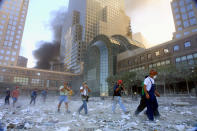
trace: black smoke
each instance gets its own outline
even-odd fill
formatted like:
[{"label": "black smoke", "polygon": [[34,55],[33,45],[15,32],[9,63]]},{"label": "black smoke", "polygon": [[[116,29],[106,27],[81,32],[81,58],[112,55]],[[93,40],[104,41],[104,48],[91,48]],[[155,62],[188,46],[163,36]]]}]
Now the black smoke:
[{"label": "black smoke", "polygon": [[53,41],[51,42],[41,41],[36,45],[40,45],[39,48],[34,51],[33,50],[33,54],[37,61],[36,66],[35,68],[44,69],[50,69],[51,62],[55,62],[56,63],[60,62],[60,49],[61,37],[63,25],[65,21],[66,15],[66,13],[65,8],[62,8],[57,11],[52,12],[51,14],[51,18],[52,18],[49,26],[53,34]]},{"label": "black smoke", "polygon": [[38,60],[36,66],[36,68],[43,69],[50,69],[50,66],[51,62],[57,62],[55,63],[59,62],[59,55],[60,43],[56,41],[50,42],[40,41],[39,45],[40,44],[41,45],[39,49],[35,50],[33,53],[34,57]]}]

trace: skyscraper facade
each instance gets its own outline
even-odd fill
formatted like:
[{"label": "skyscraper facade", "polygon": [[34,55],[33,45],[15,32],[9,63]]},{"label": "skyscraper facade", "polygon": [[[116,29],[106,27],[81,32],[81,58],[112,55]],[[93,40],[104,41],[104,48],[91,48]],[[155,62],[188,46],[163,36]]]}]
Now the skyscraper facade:
[{"label": "skyscraper facade", "polygon": [[0,65],[9,66],[16,66],[20,50],[21,42],[24,28],[27,12],[28,8],[29,0],[5,0],[2,4],[0,8]]},{"label": "skyscraper facade", "polygon": [[173,35],[174,39],[178,39],[182,37],[185,37],[189,35],[193,34],[197,32],[197,1],[195,0],[173,0],[171,3],[172,10],[175,26],[176,31]]},{"label": "skyscraper facade", "polygon": [[62,59],[65,64],[66,68],[69,70],[73,70],[74,73],[79,73],[80,71],[80,62],[83,61],[84,53],[87,48],[88,44],[97,36],[101,34],[109,36],[112,36],[117,34],[125,36],[131,37],[131,34],[129,29],[130,27],[130,21],[129,17],[125,15],[124,8],[124,0],[109,0],[111,1],[103,0],[70,0],[69,3],[68,11],[65,23],[62,34],[61,46],[60,50]]}]

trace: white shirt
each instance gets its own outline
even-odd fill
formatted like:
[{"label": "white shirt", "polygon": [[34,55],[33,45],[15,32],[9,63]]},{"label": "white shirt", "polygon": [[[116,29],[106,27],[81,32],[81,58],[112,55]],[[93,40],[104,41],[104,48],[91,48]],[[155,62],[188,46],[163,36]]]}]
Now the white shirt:
[{"label": "white shirt", "polygon": [[81,95],[88,96],[88,92],[86,88],[84,89],[84,87],[82,86],[81,85],[80,90],[85,89],[83,91],[82,93],[81,91]]},{"label": "white shirt", "polygon": [[[150,77],[147,77],[144,81],[144,85],[146,85],[147,92],[148,90],[149,92],[153,83],[154,85],[154,79]],[[152,83],[151,84],[151,82],[152,82]]]}]

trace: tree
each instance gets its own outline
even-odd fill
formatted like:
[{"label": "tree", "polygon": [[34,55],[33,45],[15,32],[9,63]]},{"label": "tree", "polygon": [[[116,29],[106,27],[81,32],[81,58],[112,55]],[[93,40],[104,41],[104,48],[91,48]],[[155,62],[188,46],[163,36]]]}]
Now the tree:
[{"label": "tree", "polygon": [[111,76],[108,77],[106,81],[107,81],[109,88],[109,92],[112,93],[113,91],[114,84],[119,80],[123,80],[123,83],[125,88],[128,92],[129,94],[129,90],[131,89],[129,89],[132,85],[132,81],[131,81],[136,75],[136,73],[134,72],[125,72],[117,75]]},{"label": "tree", "polygon": [[176,67],[172,65],[165,65],[167,66],[162,66],[157,68],[158,76],[156,80],[157,80],[157,83],[162,84],[164,88],[164,96],[166,93],[166,85],[167,83],[171,83],[172,81],[173,75],[176,71]]}]

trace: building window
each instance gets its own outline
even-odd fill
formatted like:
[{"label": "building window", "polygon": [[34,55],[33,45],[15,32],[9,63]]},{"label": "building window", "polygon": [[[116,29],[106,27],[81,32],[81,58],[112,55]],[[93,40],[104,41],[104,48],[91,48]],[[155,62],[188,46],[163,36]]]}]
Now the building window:
[{"label": "building window", "polygon": [[186,11],[185,7],[182,7],[181,10],[182,13],[185,13]]},{"label": "building window", "polygon": [[140,60],[143,61],[144,61],[144,56],[140,56]]},{"label": "building window", "polygon": [[151,59],[152,55],[153,54],[148,54],[148,59]]},{"label": "building window", "polygon": [[192,18],[191,20],[190,18],[190,23],[191,25],[195,25],[196,23],[196,18]]},{"label": "building window", "polygon": [[188,60],[193,59],[193,55],[187,55],[187,58]]},{"label": "building window", "polygon": [[192,29],[192,32],[197,32],[197,29]]},{"label": "building window", "polygon": [[196,53],[192,55],[195,57],[193,58],[197,58],[197,53]]},{"label": "building window", "polygon": [[176,34],[176,38],[180,38],[181,36],[181,34]]},{"label": "building window", "polygon": [[154,53],[156,54],[154,55],[159,56],[160,54],[160,52],[158,51]]},{"label": "building window", "polygon": [[188,4],[189,2],[190,4],[192,0],[186,0],[185,2]]},{"label": "building window", "polygon": [[181,21],[180,20],[176,22],[179,27],[181,25]]},{"label": "building window", "polygon": [[175,45],[174,47],[174,51],[178,51],[179,49],[179,45]]},{"label": "building window", "polygon": [[179,9],[178,11],[178,8],[174,8],[174,12],[177,13],[178,13]]},{"label": "building window", "polygon": [[165,61],[162,61],[161,64],[161,66],[165,65]]},{"label": "building window", "polygon": [[14,57],[12,58],[11,59],[12,62],[16,60],[15,59]]},{"label": "building window", "polygon": [[182,62],[181,61],[180,57],[179,56],[177,59],[176,57],[176,63]]},{"label": "building window", "polygon": [[182,19],[185,20],[189,17],[186,16],[188,15],[184,13],[183,15],[182,13]]},{"label": "building window", "polygon": [[178,6],[177,5],[177,2],[173,2],[172,5],[174,7]]},{"label": "building window", "polygon": [[188,20],[183,22],[185,28],[189,26],[189,24]]},{"label": "building window", "polygon": [[176,16],[176,19],[179,19],[180,17],[180,15],[178,13]]},{"label": "building window", "polygon": [[183,28],[182,27],[178,27],[178,31],[182,31]]},{"label": "building window", "polygon": [[186,56],[182,56],[181,59],[181,61],[186,61],[187,60]]},{"label": "building window", "polygon": [[10,51],[6,51],[8,52],[5,54],[9,55],[10,53]]},{"label": "building window", "polygon": [[192,10],[192,4],[188,4],[190,5],[187,5],[187,10],[189,10],[187,11]]},{"label": "building window", "polygon": [[180,6],[184,6],[184,1],[182,0],[180,0],[179,4]]},{"label": "building window", "polygon": [[8,61],[9,59],[8,55],[7,57],[6,55],[5,60]]},{"label": "building window", "polygon": [[160,66],[162,64],[159,62],[158,61],[157,66]]},{"label": "building window", "polygon": [[2,48],[0,51],[3,55],[4,51]]},{"label": "building window", "polygon": [[170,60],[166,60],[166,65],[170,64]]},{"label": "building window", "polygon": [[193,17],[194,17],[194,13],[195,12],[191,11],[188,13],[190,18]]},{"label": "building window", "polygon": [[186,48],[191,46],[191,42],[189,41],[188,41],[184,43],[184,47]]},{"label": "building window", "polygon": [[164,53],[166,54],[169,53],[169,49],[165,48],[167,49],[164,49]]},{"label": "building window", "polygon": [[188,32],[184,32],[184,35],[187,35],[191,32],[186,31]]}]

